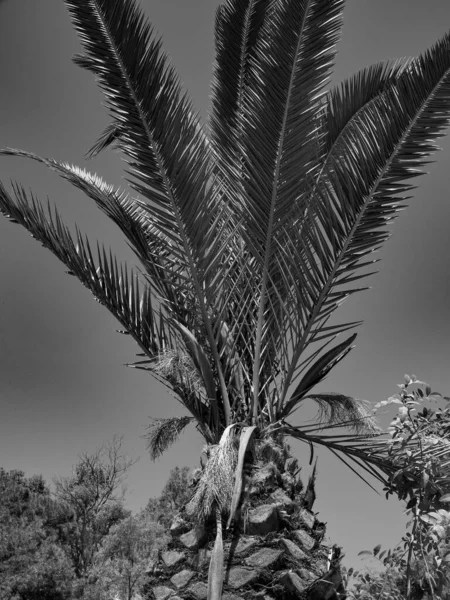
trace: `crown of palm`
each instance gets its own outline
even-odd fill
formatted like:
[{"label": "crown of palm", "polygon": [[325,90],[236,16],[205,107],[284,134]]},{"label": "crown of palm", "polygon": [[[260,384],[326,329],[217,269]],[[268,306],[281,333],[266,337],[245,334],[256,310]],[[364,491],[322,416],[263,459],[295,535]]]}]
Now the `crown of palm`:
[{"label": "crown of palm", "polygon": [[[411,186],[407,181],[419,174],[450,116],[450,35],[417,59],[372,65],[331,91],[326,90],[341,29],[344,0],[227,0],[218,8],[215,26],[216,58],[208,129],[203,128],[152,30],[133,0],[65,0],[86,52],[73,60],[93,73],[105,94],[112,122],[88,154],[92,156],[114,144],[127,162],[129,182],[139,199],[113,188],[85,170],[18,150],[2,151],[42,162],[85,192],[120,228],[142,264],[143,276],[139,278],[100,246],[95,253],[78,229],[74,240],[55,209],[46,211],[16,183],[11,194],[0,186],[0,211],[23,225],[50,250],[55,253],[136,340],[145,356],[132,366],[148,369],[177,393],[207,441],[215,443],[230,424],[256,425],[267,432],[280,431],[330,448],[369,465],[382,465],[377,443],[355,436],[323,436],[316,426],[294,427],[284,422],[306,397],[319,403],[320,429],[345,425],[367,435],[376,429],[362,402],[341,394],[316,394],[312,390],[351,349],[356,335],[337,343],[334,338],[358,324],[329,322],[334,311],[345,298],[362,289],[357,282],[369,274],[367,267],[376,262],[370,255],[389,237],[385,225],[394,218]],[[157,422],[151,437],[151,449],[156,456],[192,419],[181,418]]]}]

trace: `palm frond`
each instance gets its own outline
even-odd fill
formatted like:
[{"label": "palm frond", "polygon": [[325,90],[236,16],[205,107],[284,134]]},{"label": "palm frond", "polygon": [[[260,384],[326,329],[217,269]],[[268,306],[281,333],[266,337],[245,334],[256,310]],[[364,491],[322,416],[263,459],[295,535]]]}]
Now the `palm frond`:
[{"label": "palm frond", "polygon": [[214,295],[205,283],[202,274],[216,258],[222,247],[216,229],[218,215],[216,185],[206,185],[212,175],[209,145],[198,120],[180,86],[178,78],[161,49],[161,44],[133,0],[112,3],[108,0],[65,0],[75,26],[87,54],[75,58],[76,63],[94,73],[105,94],[113,122],[125,132],[119,139],[118,145],[127,158],[133,177],[130,185],[150,201],[147,207],[155,228],[170,241],[172,253],[176,258],[184,256],[184,263],[188,265],[187,277],[195,290],[197,306],[218,374],[221,399],[228,423],[230,416],[229,400],[214,336],[215,326],[207,306]]},{"label": "palm frond", "polygon": [[246,97],[245,90],[248,83],[253,53],[269,4],[271,0],[227,0],[217,8],[215,26],[215,42],[216,56],[213,79],[210,122],[211,140],[214,152],[219,158],[220,163],[226,167],[231,175],[233,165],[238,173],[241,164],[244,105]]},{"label": "palm frond", "polygon": [[356,338],[356,333],[349,338],[340,344],[339,344],[320,356],[309,369],[298,384],[291,397],[283,406],[280,402],[279,413],[279,418],[287,418],[304,398],[309,391],[324,379],[329,372],[349,353],[354,346],[351,345]]},{"label": "palm frond", "polygon": [[426,157],[435,149],[434,141],[449,122],[450,104],[450,36],[447,35],[427,53],[411,62],[398,78],[395,84],[360,110],[357,117],[341,136],[337,150],[315,185],[315,193],[297,231],[302,235],[291,244],[300,244],[303,255],[297,256],[297,277],[300,286],[309,291],[311,309],[296,343],[284,390],[285,395],[295,376],[297,362],[309,343],[319,336],[325,338],[335,332],[323,330],[323,324],[344,299],[363,288],[352,288],[353,283],[365,276],[363,269],[369,264],[363,261],[365,257],[380,247],[389,236],[385,227],[402,207],[400,196],[412,188],[405,181],[418,175]]},{"label": "palm frond", "polygon": [[119,125],[115,124],[109,124],[105,129],[99,138],[95,143],[88,151],[85,155],[87,159],[92,159],[96,157],[101,152],[113,144],[118,141],[122,133],[122,129]]},{"label": "palm frond", "polygon": [[[393,89],[399,78],[411,63],[413,59],[401,59],[385,62],[379,62],[361,70],[328,92],[325,98],[323,109],[323,122],[321,126],[323,152],[320,171],[323,171],[328,162],[331,161],[333,155],[339,152],[339,141],[346,132],[357,124],[361,112],[375,102],[380,96]],[[319,179],[321,173],[319,172],[317,179]]]},{"label": "palm frond", "polygon": [[186,508],[188,514],[195,515],[199,521],[206,521],[216,508],[223,514],[229,513],[234,492],[234,473],[237,465],[238,453],[233,430],[237,425],[233,424],[225,429],[218,444],[209,448],[210,456],[200,479],[193,497]]},{"label": "palm frond", "polygon": [[319,406],[319,411],[316,420],[319,424],[327,425],[327,427],[339,426],[344,422],[347,429],[352,430],[359,434],[367,434],[382,433],[375,418],[369,409],[369,405],[366,401],[347,396],[337,393],[314,393],[302,398],[301,403],[297,403],[297,408],[304,402],[308,400],[314,401]]},{"label": "palm frond", "polygon": [[187,416],[175,417],[164,419],[151,419],[147,434],[144,436],[147,441],[147,450],[149,451],[151,459],[155,460],[161,456],[169,447],[175,443],[186,426],[192,422],[194,418]]},{"label": "palm frond", "polygon": [[[439,475],[436,479],[436,483],[444,490],[448,490],[448,483],[450,479],[450,444],[447,439],[438,438],[432,435],[427,439],[423,434],[420,440],[414,434],[407,438],[392,439],[375,433],[370,436],[366,434],[343,435],[323,434],[324,430],[333,428],[332,424],[322,429],[320,426],[313,427],[293,426],[284,422],[275,426],[273,430],[280,434],[289,435],[311,445],[320,445],[328,449],[371,487],[370,483],[362,475],[360,470],[365,471],[370,477],[374,477],[384,484],[395,488],[395,473],[408,467],[408,475],[420,485],[423,474],[421,461],[416,462],[414,458],[421,457],[426,460],[432,457],[439,458]],[[347,427],[349,423],[342,423],[342,426]],[[357,466],[358,470],[353,467],[352,463]]]},{"label": "palm frond", "polygon": [[47,212],[33,194],[29,201],[25,190],[17,184],[13,184],[15,201],[0,182],[0,211],[12,221],[21,224],[46,248],[52,252],[68,269],[68,273],[77,277],[91,292],[97,301],[106,307],[134,339],[148,356],[153,356],[166,341],[158,325],[157,314],[152,304],[151,297],[146,287],[141,294],[139,280],[134,272],[118,263],[112,255],[97,245],[97,260],[95,260],[88,240],[76,229],[76,244],[69,229],[63,222],[55,208],[52,212],[49,204]]},{"label": "palm frond", "polygon": [[[216,441],[218,432],[213,428],[213,422],[217,422],[217,404],[214,397],[210,405],[209,394],[192,388],[193,377],[179,381],[162,370],[157,358],[164,355],[171,349],[176,348],[188,355],[188,349],[177,331],[164,316],[162,305],[154,300],[148,286],[142,286],[137,275],[133,271],[118,263],[117,259],[97,244],[96,260],[87,238],[76,229],[76,243],[69,229],[63,222],[56,209],[51,210],[49,204],[47,212],[33,195],[29,201],[23,188],[17,185],[13,185],[15,201],[0,183],[0,211],[12,221],[21,224],[68,268],[68,273],[77,277],[91,292],[99,303],[105,306],[120,323],[126,332],[133,337],[148,358],[145,362],[146,368],[165,385],[175,392],[177,396],[197,421],[206,439]],[[198,371],[199,387],[209,389]],[[215,433],[211,435],[210,426]]]},{"label": "palm frond", "polygon": [[172,326],[179,330],[184,341],[186,347],[189,351],[190,357],[198,372],[202,377],[202,381],[209,401],[212,406],[213,415],[215,420],[216,430],[219,431],[219,420],[218,409],[216,405],[216,395],[214,374],[207,356],[199,343],[193,334],[183,325],[176,321],[172,320]]},{"label": "palm frond", "polygon": [[183,288],[183,279],[180,275],[186,268],[182,259],[178,257],[178,264],[173,260],[163,261],[167,254],[167,244],[155,227],[146,209],[146,204],[136,199],[106,183],[97,175],[75,166],[18,149],[7,148],[0,150],[0,154],[30,159],[45,165],[82,191],[95,202],[98,208],[112,220],[125,235],[130,246],[140,260],[145,270],[149,276],[151,285],[164,300],[168,301],[175,311],[179,309],[178,318],[183,319],[188,313],[180,307],[184,304],[177,298],[177,292]]},{"label": "palm frond", "polygon": [[[264,338],[264,333],[281,326],[278,311],[282,310],[276,292],[279,275],[276,255],[279,250],[274,242],[285,221],[286,214],[292,212],[292,190],[298,187],[309,170],[313,168],[311,161],[316,153],[311,150],[316,143],[314,133],[319,104],[315,101],[327,82],[338,36],[343,0],[324,0],[301,2],[292,0],[272,4],[255,47],[255,56],[247,89],[248,97],[246,104],[249,108],[245,115],[245,170],[246,174],[245,229],[249,244],[261,274],[255,343],[255,356],[253,372],[253,408],[256,415],[260,390],[260,375],[265,363],[273,357],[271,334]],[[267,348],[266,358],[260,353],[263,347]]]},{"label": "palm frond", "polygon": [[[293,426],[284,422],[274,427],[278,434],[291,436],[313,447],[317,445],[325,447],[335,455],[353,470],[352,463],[372,477],[385,484],[396,469],[388,455],[386,441],[379,438],[380,434],[366,434],[336,435],[317,433],[325,429],[319,425],[305,429],[300,426]],[[370,483],[359,473],[355,471],[362,479],[372,487]],[[346,427],[351,423],[347,421],[339,426]],[[337,427],[329,425],[330,428]]]}]

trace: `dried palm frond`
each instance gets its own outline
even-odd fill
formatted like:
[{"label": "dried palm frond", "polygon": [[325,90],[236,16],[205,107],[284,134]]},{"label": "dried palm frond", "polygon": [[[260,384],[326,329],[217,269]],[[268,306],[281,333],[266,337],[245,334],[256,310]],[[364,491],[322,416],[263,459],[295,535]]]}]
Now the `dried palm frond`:
[{"label": "dried palm frond", "polygon": [[195,418],[187,416],[162,419],[151,419],[151,423],[148,427],[148,431],[145,437],[147,441],[147,448],[153,461],[154,460],[159,457],[176,441],[183,430]]},{"label": "dried palm frond", "polygon": [[193,497],[186,507],[188,515],[196,515],[200,521],[206,521],[217,507],[223,515],[228,513],[231,506],[234,487],[234,479],[238,458],[237,443],[232,431],[237,425],[231,425],[225,429],[219,444],[211,447],[209,459],[206,465]]},{"label": "dried palm frond", "polygon": [[354,431],[359,434],[373,434],[381,432],[376,419],[371,412],[369,403],[361,399],[357,399],[338,393],[329,393],[325,394],[311,394],[302,400],[312,400],[318,404],[318,413],[315,422],[338,426],[345,421],[347,428]]},{"label": "dried palm frond", "polygon": [[168,348],[160,352],[153,368],[154,371],[175,384],[183,386],[187,390],[198,393],[201,388],[201,379],[197,370],[191,358],[187,353],[183,352],[179,349],[172,349]]}]

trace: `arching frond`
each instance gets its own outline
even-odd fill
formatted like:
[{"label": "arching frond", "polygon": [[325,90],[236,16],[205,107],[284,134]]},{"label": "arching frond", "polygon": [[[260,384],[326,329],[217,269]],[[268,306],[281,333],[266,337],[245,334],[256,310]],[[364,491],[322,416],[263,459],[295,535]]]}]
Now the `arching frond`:
[{"label": "arching frond", "polygon": [[299,2],[293,0],[272,4],[259,36],[248,87],[247,111],[245,115],[245,207],[245,232],[260,275],[255,335],[255,354],[253,372],[253,412],[257,414],[261,384],[260,377],[265,362],[273,359],[272,329],[276,328],[275,339],[279,338],[285,321],[277,290],[279,280],[277,235],[282,230],[286,215],[292,213],[293,194],[309,171],[314,168],[315,122],[320,106],[316,101],[328,79],[339,33],[343,0],[330,0]]},{"label": "arching frond", "polygon": [[208,309],[208,303],[213,303],[215,278],[205,281],[204,272],[225,252],[216,226],[220,211],[217,205],[216,186],[208,186],[208,182],[213,175],[209,145],[200,123],[180,85],[178,77],[161,49],[161,43],[133,0],[112,3],[108,0],[65,0],[75,27],[81,38],[86,54],[75,58],[76,63],[94,73],[104,91],[113,122],[125,132],[120,138],[118,144],[130,164],[131,186],[149,200],[147,209],[155,227],[166,242],[166,249],[172,261],[181,261],[189,267],[185,276],[192,284],[204,334],[213,356],[219,379],[220,394],[227,422],[230,417],[229,400],[216,345],[214,316]]},{"label": "arching frond", "polygon": [[192,422],[194,418],[187,416],[182,417],[175,417],[164,419],[151,419],[147,434],[144,436],[147,441],[147,450],[149,451],[151,459],[155,460],[161,456],[169,447],[175,443],[186,426]]},{"label": "arching frond", "polygon": [[[148,287],[142,284],[136,274],[125,266],[119,264],[115,257],[97,244],[97,252],[93,253],[89,240],[76,230],[76,242],[69,229],[63,222],[57,210],[49,207],[45,210],[39,201],[33,195],[29,200],[22,186],[13,185],[14,199],[0,183],[0,211],[13,222],[22,224],[42,245],[53,253],[68,269],[69,274],[77,277],[91,292],[99,303],[105,306],[120,323],[126,332],[132,336],[148,358],[145,362],[146,368],[162,382],[170,387],[197,421],[200,429],[209,441],[215,441],[220,433],[212,424],[217,422],[217,404],[214,397],[210,400],[209,394],[192,390],[192,381],[178,381],[159,368],[158,358],[171,348],[182,348],[187,355],[188,348],[180,337],[178,331],[164,315],[162,305],[154,300]],[[201,371],[197,371],[200,386],[206,390],[210,389],[210,382],[203,380]]]},{"label": "arching frond", "polygon": [[239,172],[242,158],[242,138],[244,122],[244,107],[248,97],[247,89],[255,48],[271,0],[228,0],[219,6],[216,13],[215,30],[215,47],[216,53],[213,79],[210,122],[211,139],[214,151],[221,163],[227,170],[229,175]]},{"label": "arching frond", "polygon": [[8,148],[0,150],[0,154],[30,159],[45,165],[82,191],[95,202],[97,207],[116,224],[125,235],[129,245],[139,259],[145,271],[149,277],[149,282],[160,298],[169,303],[174,314],[181,320],[186,320],[189,313],[184,305],[186,297],[192,289],[192,282],[186,278],[187,265],[183,260],[175,261],[172,258],[168,259],[167,246],[167,241],[155,226],[147,210],[147,205],[143,202],[131,197],[123,191],[116,189],[102,180],[102,178],[81,168],[21,150]]},{"label": "arching frond", "polygon": [[50,204],[46,210],[32,194],[29,200],[24,189],[17,184],[13,184],[14,200],[0,182],[0,211],[12,221],[21,224],[31,233],[33,237],[54,254],[68,269],[68,273],[77,277],[91,292],[99,303],[105,306],[119,321],[124,328],[135,340],[148,356],[153,356],[167,340],[158,325],[158,312],[153,306],[151,296],[145,288],[142,293],[136,273],[119,264],[114,256],[98,245],[95,259],[90,243],[77,229],[75,242],[69,228],[65,225],[56,209],[51,210]]},{"label": "arching frond", "polygon": [[450,38],[448,34],[432,49],[408,65],[395,84],[362,109],[353,123],[341,136],[336,154],[315,184],[315,193],[308,202],[307,210],[291,240],[292,247],[302,247],[295,260],[289,260],[288,276],[297,277],[298,290],[308,290],[309,302],[303,303],[304,317],[298,331],[283,393],[287,394],[290,385],[297,375],[296,364],[313,339],[332,337],[337,332],[323,327],[331,314],[348,296],[365,288],[353,287],[355,282],[365,276],[365,268],[370,262],[363,262],[390,237],[386,227],[403,205],[401,195],[412,189],[407,180],[419,174],[427,156],[435,149],[434,141],[448,124],[450,111]]}]

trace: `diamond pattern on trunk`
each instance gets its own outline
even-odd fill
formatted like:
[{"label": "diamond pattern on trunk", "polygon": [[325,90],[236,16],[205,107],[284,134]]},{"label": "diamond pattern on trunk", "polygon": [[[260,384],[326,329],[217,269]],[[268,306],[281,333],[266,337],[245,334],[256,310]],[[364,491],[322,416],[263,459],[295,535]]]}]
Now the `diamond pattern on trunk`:
[{"label": "diamond pattern on trunk", "polygon": [[180,562],[185,558],[186,554],[187,553],[181,552],[172,551],[162,552],[161,557],[164,563],[167,567],[171,567],[174,566]]},{"label": "diamond pattern on trunk", "polygon": [[234,540],[230,543],[226,543],[224,546],[226,551],[230,552],[231,555],[236,556],[243,554],[252,548],[258,543],[258,539],[254,537],[241,536],[236,543],[236,540]]},{"label": "diamond pattern on trunk", "polygon": [[301,579],[307,582],[309,582],[316,579],[317,576],[312,572],[307,569],[303,568],[302,568],[297,571],[297,572]]},{"label": "diamond pattern on trunk", "polygon": [[289,593],[294,595],[295,598],[299,594],[301,594],[305,591],[306,587],[305,585],[297,574],[293,572],[286,572],[280,577],[279,581]]},{"label": "diamond pattern on trunk", "polygon": [[272,464],[266,464],[255,472],[251,479],[251,483],[255,486],[266,489],[276,487],[277,479],[277,471],[276,467]]},{"label": "diamond pattern on trunk", "polygon": [[315,521],[316,520],[314,514],[304,508],[303,507],[300,511],[299,516],[301,522],[309,531],[313,528]]},{"label": "diamond pattern on trunk", "polygon": [[190,581],[194,575],[194,572],[186,569],[185,569],[180,572],[174,575],[170,580],[174,586],[180,589],[186,586]]},{"label": "diamond pattern on trunk", "polygon": [[261,568],[266,568],[270,566],[275,563],[280,557],[283,553],[283,550],[279,550],[271,548],[262,548],[251,556],[245,560],[245,563],[250,566]]},{"label": "diamond pattern on trunk", "polygon": [[276,506],[268,504],[266,504],[249,511],[247,530],[250,535],[263,535],[278,530],[278,512]]},{"label": "diamond pattern on trunk", "polygon": [[180,542],[188,549],[194,549],[200,546],[205,537],[205,531],[203,527],[195,527],[188,532],[180,536]]},{"label": "diamond pattern on trunk", "polygon": [[[314,591],[314,600],[323,600],[331,596],[319,585],[326,571],[329,549],[327,544],[323,544],[318,528],[320,524],[315,515],[303,505],[301,492],[284,484],[287,475],[278,464],[272,463],[258,469],[255,479],[257,484],[267,483],[268,487],[260,486],[257,496],[245,496],[240,517],[234,530],[224,530],[223,543],[225,568],[222,600],[292,600],[300,598],[313,599],[309,596]],[[207,587],[208,569],[214,542],[215,525],[211,519],[203,526],[188,525],[191,531],[186,531],[186,524],[178,536],[171,538],[185,546],[174,545],[164,549],[160,556],[159,571],[152,573],[152,583],[159,587],[161,597],[155,600],[207,600]],[[245,484],[247,492],[254,482],[252,475]],[[183,517],[182,512],[175,524],[181,528]],[[276,584],[275,590],[270,592],[264,586]],[[270,540],[264,539],[269,534]]]},{"label": "diamond pattern on trunk", "polygon": [[168,587],[164,586],[160,586],[153,588],[153,593],[155,597],[155,600],[165,600],[174,593],[174,590]]},{"label": "diamond pattern on trunk", "polygon": [[282,542],[286,548],[290,556],[296,561],[300,561],[305,560],[308,558],[306,553],[302,550],[292,541],[287,539],[283,539]]},{"label": "diamond pattern on trunk", "polygon": [[279,488],[273,492],[270,497],[270,500],[278,507],[285,510],[289,515],[293,512],[296,506],[296,502],[291,499],[282,489]]},{"label": "diamond pattern on trunk", "polygon": [[311,550],[315,545],[315,540],[308,534],[305,531],[301,530],[296,530],[292,532],[292,533],[300,544],[307,550]]},{"label": "diamond pattern on trunk", "polygon": [[198,582],[188,587],[186,591],[187,592],[191,595],[197,600],[206,600],[207,596],[207,587],[206,583]]},{"label": "diamond pattern on trunk", "polygon": [[231,589],[236,589],[254,582],[258,579],[259,575],[255,570],[249,569],[242,567],[232,567],[228,573],[225,578],[225,584],[226,582]]}]

